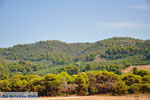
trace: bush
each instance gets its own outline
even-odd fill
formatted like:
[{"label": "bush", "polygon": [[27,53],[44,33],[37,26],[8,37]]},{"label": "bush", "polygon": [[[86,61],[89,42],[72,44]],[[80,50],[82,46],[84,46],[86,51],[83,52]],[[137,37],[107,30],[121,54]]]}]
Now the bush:
[{"label": "bush", "polygon": [[142,79],[144,83],[149,83],[150,85],[150,76],[146,75],[145,76],[144,75]]},{"label": "bush", "polygon": [[147,92],[149,93],[150,91],[150,84],[146,83],[144,84],[142,84],[141,87],[140,91],[144,93]]},{"label": "bush", "polygon": [[98,93],[109,93],[113,91],[113,85],[117,83],[116,82],[120,81],[120,79],[119,75],[117,75],[111,72],[103,71],[105,72],[101,72],[97,73],[96,77],[95,75],[96,79],[96,85],[95,83],[96,87],[97,85]]},{"label": "bush", "polygon": [[138,75],[130,74],[124,74],[123,76],[122,74],[122,79],[125,83],[126,85],[131,86],[133,84],[137,83],[141,83],[142,81],[142,77]]},{"label": "bush", "polygon": [[139,75],[143,77],[145,75],[150,75],[150,71],[144,70],[138,70],[133,74]]},{"label": "bush", "polygon": [[44,76],[44,84],[46,89],[45,90],[47,96],[55,96],[60,94],[61,92],[61,80],[58,80],[60,79],[56,76],[58,75],[52,74],[48,74]]},{"label": "bush", "polygon": [[9,81],[7,80],[1,80],[0,83],[0,91],[7,92],[11,90]]},{"label": "bush", "polygon": [[114,85],[113,86],[113,95],[123,95],[128,94],[128,87],[124,84],[126,83],[124,83],[120,81],[118,82]]},{"label": "bush", "polygon": [[84,73],[80,73],[82,74],[77,74],[79,75],[75,76],[75,83],[79,86],[76,88],[77,94],[82,95],[87,95],[88,93],[88,89],[89,81],[88,76]]},{"label": "bush", "polygon": [[129,88],[129,93],[136,93],[140,91],[141,85],[142,84],[136,83],[134,84],[132,84]]}]

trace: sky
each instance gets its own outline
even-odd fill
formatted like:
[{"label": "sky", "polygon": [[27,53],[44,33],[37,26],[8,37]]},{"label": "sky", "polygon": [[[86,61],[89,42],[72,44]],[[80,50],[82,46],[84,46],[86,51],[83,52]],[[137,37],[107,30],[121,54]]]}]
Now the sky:
[{"label": "sky", "polygon": [[79,42],[94,42],[105,39],[113,37],[132,37],[146,40],[150,38],[150,0],[0,0],[0,47],[2,48],[6,47],[10,47],[17,44],[22,44],[33,43],[42,40],[60,40],[68,43]]}]

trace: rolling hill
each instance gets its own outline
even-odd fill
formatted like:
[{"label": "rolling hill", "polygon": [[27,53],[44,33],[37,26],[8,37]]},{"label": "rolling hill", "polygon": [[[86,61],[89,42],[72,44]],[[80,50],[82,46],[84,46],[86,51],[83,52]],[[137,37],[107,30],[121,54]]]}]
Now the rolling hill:
[{"label": "rolling hill", "polygon": [[29,44],[19,44],[12,47],[6,48],[0,48],[0,58],[2,59],[0,63],[0,73],[2,77],[4,73],[4,72],[8,72],[11,75],[18,73],[25,74],[38,74],[43,75],[50,72],[53,73],[57,73],[62,71],[67,70],[65,66],[70,66],[74,65],[78,67],[79,71],[80,72],[88,70],[106,70],[106,66],[110,65],[115,64],[120,67],[117,68],[119,69],[123,69],[131,65],[143,65],[150,64],[150,40],[144,40],[136,39],[128,37],[115,37],[111,38],[95,42],[96,43],[66,43],[58,40],[54,40],[40,41],[35,43]]}]

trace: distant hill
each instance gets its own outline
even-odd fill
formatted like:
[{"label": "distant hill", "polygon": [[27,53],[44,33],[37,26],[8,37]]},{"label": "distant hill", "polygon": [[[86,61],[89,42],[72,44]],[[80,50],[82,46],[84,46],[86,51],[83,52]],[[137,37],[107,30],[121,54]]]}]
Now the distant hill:
[{"label": "distant hill", "polygon": [[[62,68],[67,65],[74,64],[77,66],[80,66],[80,71],[91,70],[105,70],[105,67],[109,65],[115,64],[119,66],[118,68],[122,68],[121,69],[125,68],[130,65],[141,65],[150,64],[150,40],[144,40],[136,39],[128,37],[114,37],[112,38],[111,38],[95,42],[96,43],[67,43],[57,40],[40,41],[35,43],[29,44],[19,44],[12,47],[6,48],[0,48],[0,58],[3,59],[0,63],[0,67],[1,71],[0,73],[4,73],[5,69],[9,72],[18,73],[28,74],[30,73],[39,74],[50,73],[48,72],[56,73],[60,71],[61,70],[67,70]],[[30,66],[26,65],[30,63]],[[91,64],[88,67],[87,64]],[[19,70],[14,70],[15,68]]]},{"label": "distant hill", "polygon": [[[36,43],[31,44],[27,44],[21,45],[21,44],[13,46],[14,47],[6,48],[1,48],[0,51],[1,57],[2,55],[5,59],[12,60],[26,60],[33,61],[48,60],[52,60],[54,56],[55,57],[59,59],[59,57],[64,60],[71,60],[72,58],[81,57],[90,53],[102,54],[107,48],[112,47],[124,47],[137,46],[138,43],[143,43],[144,41],[142,40],[130,38],[124,37],[114,37],[112,38],[100,41],[93,43],[67,43],[56,40],[44,41],[40,41]],[[66,56],[66,59],[65,58]]]}]

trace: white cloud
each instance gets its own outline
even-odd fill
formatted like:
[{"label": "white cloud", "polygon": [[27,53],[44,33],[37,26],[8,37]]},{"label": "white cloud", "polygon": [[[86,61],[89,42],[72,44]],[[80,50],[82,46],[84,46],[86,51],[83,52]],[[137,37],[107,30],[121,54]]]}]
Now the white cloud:
[{"label": "white cloud", "polygon": [[135,23],[127,22],[108,22],[103,24],[105,25],[103,26],[114,27],[131,27],[135,26]]},{"label": "white cloud", "polygon": [[131,9],[135,9],[144,10],[149,9],[149,7],[145,5],[134,5],[132,6],[127,6],[127,8]]},{"label": "white cloud", "polygon": [[101,23],[99,24],[101,28],[144,28],[142,27],[147,28],[149,27],[150,29],[150,24],[146,24],[134,22],[103,22],[105,23]]}]

